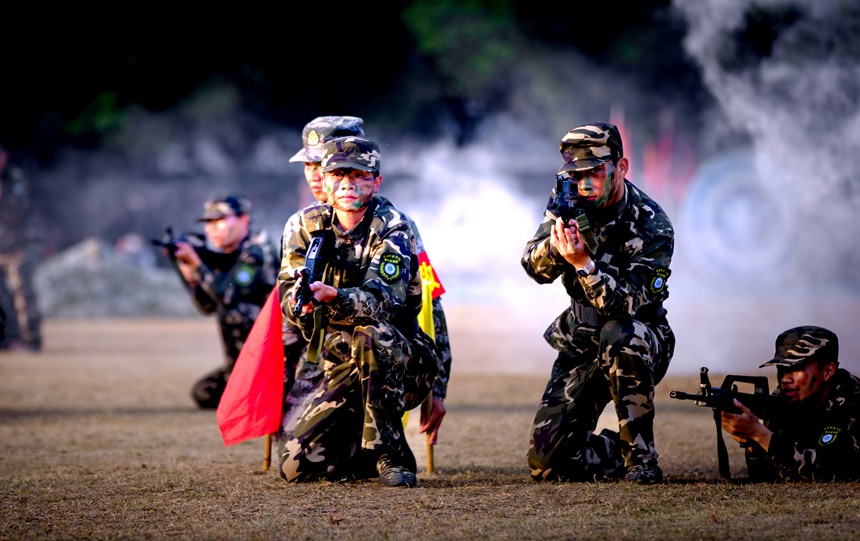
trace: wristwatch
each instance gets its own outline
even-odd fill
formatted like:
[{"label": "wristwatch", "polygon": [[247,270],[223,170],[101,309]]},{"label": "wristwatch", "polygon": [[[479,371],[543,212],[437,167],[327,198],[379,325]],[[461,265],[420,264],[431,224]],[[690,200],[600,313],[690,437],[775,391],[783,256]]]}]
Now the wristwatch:
[{"label": "wristwatch", "polygon": [[594,272],[596,266],[594,260],[590,259],[587,265],[581,269],[577,269],[576,272],[580,277],[586,277],[590,275]]}]

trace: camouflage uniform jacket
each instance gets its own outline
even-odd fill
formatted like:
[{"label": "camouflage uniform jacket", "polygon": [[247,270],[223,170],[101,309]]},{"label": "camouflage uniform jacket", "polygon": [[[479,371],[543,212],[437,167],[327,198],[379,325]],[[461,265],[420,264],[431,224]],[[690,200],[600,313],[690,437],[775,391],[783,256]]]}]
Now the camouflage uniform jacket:
[{"label": "camouflage uniform jacket", "polygon": [[388,321],[409,337],[417,327],[417,316],[421,307],[421,281],[414,234],[405,216],[386,200],[373,198],[361,223],[349,231],[343,231],[332,219],[332,208],[326,204],[316,204],[301,210],[296,220],[291,220],[285,228],[282,265],[279,277],[282,310],[287,319],[302,330],[306,337],[310,335],[309,318],[296,319],[293,313],[296,270],[304,266],[306,252],[311,240],[311,234],[331,227],[335,241],[330,254],[323,256],[327,262],[323,282],[338,289],[337,297],[326,305],[329,331],[350,331],[356,326]]},{"label": "camouflage uniform jacket", "polygon": [[[435,342],[439,351],[441,364],[432,392],[434,397],[444,400],[446,396],[452,360],[449,335],[445,315],[440,298],[434,298],[432,305],[434,328]],[[315,203],[309,207],[292,215],[287,221],[282,239],[281,254],[285,253],[286,247],[286,241],[292,237],[293,232],[302,228],[302,214],[319,203]],[[420,254],[426,250],[416,224],[408,215],[400,214],[409,224],[415,237],[416,247],[416,253]],[[375,197],[380,205],[387,206],[392,205],[387,198],[380,196]],[[285,327],[289,329],[293,326],[285,317]],[[285,335],[289,334],[285,330]]]},{"label": "camouflage uniform jacket", "polygon": [[[446,319],[440,296],[433,299],[432,306],[435,342],[439,351],[441,359],[440,369],[433,386],[433,397],[445,400],[451,367],[452,357]],[[404,214],[404,218],[409,222],[415,236],[417,254],[422,254],[426,250],[416,224],[410,217]],[[377,196],[378,200],[385,204],[391,204],[385,197]]]},{"label": "camouflage uniform jacket", "polygon": [[[765,421],[765,425],[773,432],[767,453],[758,446],[748,448],[746,456],[750,479],[761,481],[788,480],[860,480],[860,379],[843,369],[838,369],[829,385],[828,397],[823,406],[813,411],[799,412],[792,411],[790,415]],[[781,390],[777,388],[772,395],[778,396]]]},{"label": "camouflage uniform jacket", "polygon": [[259,312],[276,283],[278,268],[277,251],[265,232],[251,233],[231,255],[235,254],[235,260],[218,267],[210,266],[204,258],[196,274],[196,284],[186,284],[191,292],[196,307],[204,314],[217,313],[225,348],[225,352],[232,368]]},{"label": "camouflage uniform jacket", "polygon": [[626,179],[625,198],[616,205],[590,217],[598,244],[596,253],[590,255],[596,264],[596,271],[586,278],[577,275],[573,266],[566,262],[550,243],[551,230],[556,218],[551,208],[555,194],[553,189],[544,219],[532,239],[527,243],[521,262],[529,276],[539,283],[550,283],[561,275],[564,287],[574,303],[596,309],[596,322],[579,321],[572,308],[565,309],[548,328],[544,337],[553,348],[560,351],[566,350],[573,343],[575,335],[593,336],[606,321],[635,319],[648,325],[664,339],[671,334],[662,302],[669,296],[666,285],[674,244],[674,233],[670,220],[658,204]]}]

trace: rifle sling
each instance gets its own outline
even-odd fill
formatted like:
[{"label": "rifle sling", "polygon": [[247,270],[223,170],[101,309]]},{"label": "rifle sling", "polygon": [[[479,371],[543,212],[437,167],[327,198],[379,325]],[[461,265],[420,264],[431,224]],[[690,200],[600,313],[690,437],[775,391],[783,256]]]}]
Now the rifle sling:
[{"label": "rifle sling", "polygon": [[596,256],[598,245],[593,229],[591,226],[585,213],[581,213],[575,216],[577,223],[579,232],[585,243],[588,250],[592,256]]},{"label": "rifle sling", "polygon": [[323,320],[323,306],[316,306],[312,314],[313,320],[313,328],[311,337],[307,347],[307,361],[311,364],[318,364],[321,356],[322,347],[325,334],[326,327]]}]

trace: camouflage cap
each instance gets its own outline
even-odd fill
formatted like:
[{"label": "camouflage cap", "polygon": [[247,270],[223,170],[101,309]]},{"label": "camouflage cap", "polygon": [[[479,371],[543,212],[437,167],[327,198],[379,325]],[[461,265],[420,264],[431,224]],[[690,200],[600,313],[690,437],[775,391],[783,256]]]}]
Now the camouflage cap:
[{"label": "camouflage cap", "polygon": [[380,152],[379,146],[375,142],[359,137],[345,137],[331,140],[323,144],[323,156],[321,162],[323,173],[341,168],[358,169],[358,170],[379,172],[381,167]]},{"label": "camouflage cap", "polygon": [[838,362],[838,339],[835,333],[826,329],[815,326],[800,326],[785,331],[778,336],[775,343],[776,350],[773,359],[761,365],[763,367],[774,365],[788,367],[799,366],[813,360]]},{"label": "camouflage cap", "polygon": [[573,129],[566,133],[560,143],[560,151],[565,162],[557,173],[586,170],[596,167],[608,160],[620,158],[623,154],[623,147],[621,138],[617,127],[611,124],[603,123],[590,123]]},{"label": "camouflage cap", "polygon": [[320,162],[322,158],[322,144],[331,139],[348,136],[365,136],[364,132],[361,126],[363,122],[362,118],[350,116],[320,116],[311,121],[304,127],[302,135],[303,143],[303,148],[290,158],[289,162]]},{"label": "camouflage cap", "polygon": [[204,207],[204,214],[197,221],[202,222],[221,219],[228,216],[238,216],[248,214],[251,209],[251,203],[244,197],[237,195],[226,195],[215,197],[205,202]]}]

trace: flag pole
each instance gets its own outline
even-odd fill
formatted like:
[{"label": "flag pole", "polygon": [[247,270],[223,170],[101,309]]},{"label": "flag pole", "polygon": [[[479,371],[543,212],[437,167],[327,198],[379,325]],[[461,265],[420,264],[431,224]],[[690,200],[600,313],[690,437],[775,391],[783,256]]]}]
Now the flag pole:
[{"label": "flag pole", "polygon": [[[431,474],[434,473],[435,468],[434,453],[434,446],[431,442],[431,437],[429,433],[426,436],[426,448],[427,472]],[[424,418],[428,420],[433,408],[433,400],[432,395],[427,397],[421,405],[423,419]]]},{"label": "flag pole", "polygon": [[265,444],[263,462],[262,467],[263,471],[269,471],[271,460],[272,436],[270,433],[265,436]]}]

